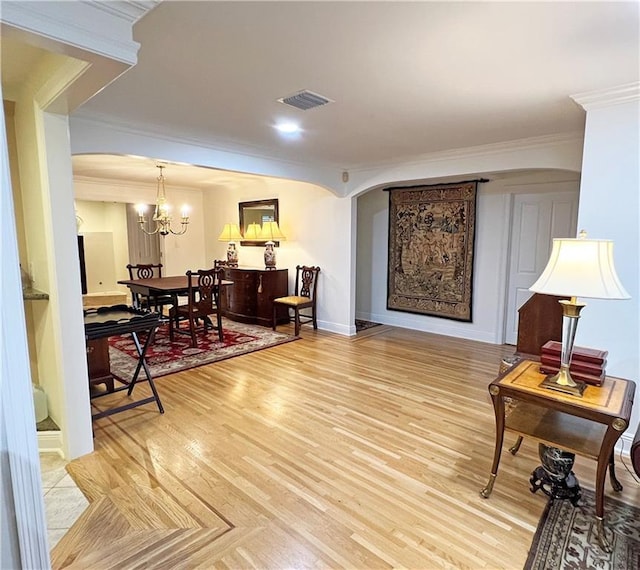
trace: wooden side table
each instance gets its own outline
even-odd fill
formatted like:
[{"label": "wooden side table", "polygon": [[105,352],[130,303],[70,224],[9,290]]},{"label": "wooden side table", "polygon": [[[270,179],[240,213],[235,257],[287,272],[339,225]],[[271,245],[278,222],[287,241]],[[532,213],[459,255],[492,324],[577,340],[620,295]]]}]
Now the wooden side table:
[{"label": "wooden side table", "polygon": [[[557,447],[597,461],[595,488],[596,496],[596,516],[599,542],[604,551],[611,552],[611,546],[606,536],[604,525],[604,486],[606,473],[616,442],[628,426],[635,392],[635,382],[609,376],[601,387],[588,386],[581,398],[539,387],[546,376],[539,371],[540,362],[524,360],[497,377],[488,387],[493,403],[496,421],[496,437],[493,463],[488,483],[481,491],[481,496],[488,498],[491,494],[498,471],[505,429],[547,445]],[[511,399],[510,411],[505,417],[505,398]]]}]

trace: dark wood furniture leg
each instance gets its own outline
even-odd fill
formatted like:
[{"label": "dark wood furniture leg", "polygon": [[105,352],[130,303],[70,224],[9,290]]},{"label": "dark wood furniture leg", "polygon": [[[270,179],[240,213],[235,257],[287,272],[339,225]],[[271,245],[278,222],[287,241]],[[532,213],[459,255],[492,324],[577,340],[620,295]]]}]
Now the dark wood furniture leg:
[{"label": "dark wood furniture leg", "polygon": [[520,448],[523,441],[523,436],[518,436],[516,442],[509,448],[509,452],[513,455],[516,455]]},{"label": "dark wood furniture leg", "polygon": [[[606,474],[610,465],[615,443],[626,426],[626,422],[622,421],[621,424],[616,424],[616,419],[613,423],[607,428],[597,461],[596,482],[596,504],[597,536],[600,547],[609,554],[612,550],[612,546],[607,536],[604,521],[604,489]],[[622,424],[625,424],[619,429],[615,429]]]},{"label": "dark wood furniture leg", "polygon": [[623,490],[623,486],[619,481],[616,476],[615,467],[614,456],[614,452],[612,452],[610,457],[609,464],[609,470],[610,482],[612,487],[615,492],[620,492]]},{"label": "dark wood furniture leg", "polygon": [[493,462],[489,479],[485,487],[480,491],[480,495],[484,498],[488,498],[492,492],[499,466],[504,436],[505,419],[504,412],[504,401],[497,386],[490,386],[490,393],[493,403],[496,421],[496,438]]}]

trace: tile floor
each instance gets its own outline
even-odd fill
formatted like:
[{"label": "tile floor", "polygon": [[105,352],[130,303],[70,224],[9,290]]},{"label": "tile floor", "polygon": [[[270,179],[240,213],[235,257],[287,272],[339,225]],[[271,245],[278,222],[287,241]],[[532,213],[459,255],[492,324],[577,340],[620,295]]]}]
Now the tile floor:
[{"label": "tile floor", "polygon": [[88,502],[73,480],[66,471],[65,466],[67,462],[55,453],[40,453],[41,473],[49,543],[49,547],[53,548],[88,506]]}]

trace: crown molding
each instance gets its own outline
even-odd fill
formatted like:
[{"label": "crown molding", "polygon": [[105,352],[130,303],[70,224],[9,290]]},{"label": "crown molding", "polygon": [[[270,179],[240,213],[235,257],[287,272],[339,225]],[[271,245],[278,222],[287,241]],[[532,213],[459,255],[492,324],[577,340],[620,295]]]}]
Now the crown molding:
[{"label": "crown molding", "polygon": [[132,24],[136,22],[153,9],[162,1],[160,0],[113,0],[109,2],[102,0],[83,0],[88,4],[92,5],[95,8],[115,16],[123,19]]},{"label": "crown molding", "polygon": [[635,82],[615,87],[601,90],[582,93],[570,96],[574,101],[586,110],[601,108],[640,100],[640,82]]},{"label": "crown molding", "polygon": [[409,160],[399,161],[390,161],[357,167],[348,169],[352,172],[364,172],[382,168],[392,168],[400,166],[412,166],[445,161],[456,160],[533,150],[575,143],[582,144],[584,136],[582,132],[571,132],[518,139],[496,143],[467,147],[435,152],[417,156]]},{"label": "crown molding", "polygon": [[71,2],[28,2],[9,0],[3,0],[0,18],[2,24],[29,35],[22,39],[39,47],[77,57],[72,48],[95,54],[132,65],[137,63],[137,54],[141,45],[132,39],[131,21],[124,22],[122,13],[116,15],[113,10],[106,8],[99,3],[91,1]]}]

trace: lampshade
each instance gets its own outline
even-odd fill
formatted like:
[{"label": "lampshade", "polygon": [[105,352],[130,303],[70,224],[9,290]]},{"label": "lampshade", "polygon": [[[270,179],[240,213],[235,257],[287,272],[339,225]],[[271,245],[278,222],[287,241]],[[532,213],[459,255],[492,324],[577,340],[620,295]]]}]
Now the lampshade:
[{"label": "lampshade", "polygon": [[247,228],[244,234],[244,240],[260,240],[261,229],[260,224],[256,223],[251,223]]},{"label": "lampshade", "polygon": [[263,223],[259,239],[268,241],[285,240],[286,238],[282,233],[279,227],[277,222],[273,221],[269,221]]},{"label": "lampshade", "polygon": [[550,295],[608,299],[629,299],[629,295],[622,285],[615,270],[613,260],[613,242],[609,240],[575,239],[554,239],[551,255],[546,267],[537,281],[530,287],[531,291]]},{"label": "lampshade", "polygon": [[237,224],[226,223],[221,233],[218,238],[219,241],[235,242],[243,239],[238,227]]}]

